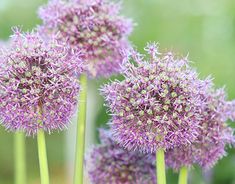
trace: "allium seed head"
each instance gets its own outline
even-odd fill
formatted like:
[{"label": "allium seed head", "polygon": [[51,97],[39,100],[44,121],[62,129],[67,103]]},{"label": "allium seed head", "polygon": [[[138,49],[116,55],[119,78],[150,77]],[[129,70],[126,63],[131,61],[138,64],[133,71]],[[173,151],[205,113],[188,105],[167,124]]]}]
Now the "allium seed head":
[{"label": "allium seed head", "polygon": [[9,130],[24,130],[29,136],[37,133],[38,129],[43,129],[48,132],[62,129],[68,125],[70,117],[76,108],[75,108],[77,101],[77,95],[79,91],[79,84],[73,72],[81,73],[81,63],[78,54],[70,54],[71,49],[59,44],[53,39],[45,41],[41,38],[39,34],[35,32],[29,33],[22,33],[19,29],[15,28],[8,49],[1,50],[0,57],[1,62],[0,71],[0,111],[1,123]]},{"label": "allium seed head", "polygon": [[219,90],[212,92],[207,95],[206,100],[207,104],[203,112],[203,118],[200,123],[200,129],[198,137],[195,142],[190,145],[186,146],[182,146],[172,149],[168,150],[166,153],[166,162],[168,166],[178,171],[182,166],[186,166],[190,167],[194,164],[197,164],[201,166],[206,169],[210,168],[215,165],[217,161],[227,154],[225,150],[226,145],[231,145],[235,143],[235,138],[233,135],[233,129],[227,126],[226,121],[232,118],[231,109],[231,102],[227,102],[225,93],[223,89],[219,89]]},{"label": "allium seed head", "polygon": [[[206,93],[209,81],[205,81],[198,79],[198,75],[189,65],[189,61],[185,58],[181,59],[177,58],[171,53],[160,54],[157,48],[157,44],[153,43],[148,45],[145,49],[151,57],[147,58],[135,51],[131,51],[127,56],[123,68],[123,74],[125,78],[123,81],[115,81],[103,87],[102,92],[113,117],[111,128],[116,141],[129,150],[139,150],[145,152],[154,152],[160,148],[167,149],[184,144],[188,144],[196,139],[198,126],[202,116],[201,111],[205,104],[204,99],[200,98],[201,94]],[[132,63],[131,59],[136,62]]]},{"label": "allium seed head", "polygon": [[89,154],[87,158],[87,167],[90,179],[92,183],[97,184],[140,184],[156,184],[155,170],[155,166],[151,163],[149,161],[146,156],[136,152],[130,152],[124,149],[119,146],[112,140],[110,132],[106,130],[101,130],[100,135],[101,141],[101,145],[93,147]]},{"label": "allium seed head", "polygon": [[39,15],[42,19],[44,23],[42,27],[42,30],[47,33],[55,32],[59,32],[59,40],[70,43],[71,47],[83,51],[85,60],[87,64],[87,71],[91,77],[97,77],[102,76],[107,77],[120,71],[120,65],[123,58],[121,51],[129,47],[127,38],[132,30],[132,22],[129,20],[119,15],[120,5],[106,0],[83,1],[77,0],[64,1],[62,0],[51,0],[49,4],[39,9]]}]

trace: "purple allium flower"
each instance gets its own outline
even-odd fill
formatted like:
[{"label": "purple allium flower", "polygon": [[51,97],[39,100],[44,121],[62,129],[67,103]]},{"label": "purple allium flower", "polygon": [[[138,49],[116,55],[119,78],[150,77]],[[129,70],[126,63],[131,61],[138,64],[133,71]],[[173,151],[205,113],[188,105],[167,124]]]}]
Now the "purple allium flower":
[{"label": "purple allium flower", "polygon": [[101,130],[100,132],[101,144],[92,148],[87,158],[87,167],[91,182],[95,184],[151,184],[155,184],[156,182],[155,172],[155,168],[153,164],[147,159],[147,156],[136,152],[130,152],[124,149],[119,146],[112,140],[110,132],[106,130]]},{"label": "purple allium flower", "polygon": [[[111,129],[116,141],[129,150],[139,150],[145,152],[154,152],[159,148],[167,149],[172,147],[190,143],[196,139],[198,126],[202,116],[200,111],[204,105],[204,100],[199,97],[207,91],[207,81],[203,81],[199,79],[197,73],[189,66],[187,58],[179,59],[169,52],[161,55],[158,51],[157,44],[148,44],[145,49],[151,57],[146,59],[143,55],[131,50],[124,62],[123,68],[123,72],[125,79],[122,81],[115,81],[103,87],[102,92],[113,116],[113,120],[111,124]],[[132,59],[136,62],[133,64],[131,60]]]},{"label": "purple allium flower", "polygon": [[121,51],[129,47],[128,41],[128,37],[132,30],[132,21],[119,15],[120,5],[106,0],[96,0],[88,1],[72,0],[68,1],[58,0],[53,0],[39,10],[39,15],[42,19],[44,23],[41,29],[47,34],[52,32],[55,33],[59,32],[59,40],[70,43],[71,47],[83,51],[84,59],[87,64],[87,71],[91,77],[97,77],[102,76],[107,77],[120,71],[120,65],[123,58]]},{"label": "purple allium flower", "polygon": [[77,100],[77,95],[79,91],[79,83],[75,77],[74,72],[81,73],[81,62],[78,54],[70,54],[71,49],[59,44],[53,39],[45,41],[41,38],[39,34],[35,32],[29,33],[23,33],[18,29],[16,28],[10,42],[10,44],[5,50],[1,49],[0,58],[1,63],[0,70],[0,112],[1,122],[7,129],[12,131],[19,130],[23,130],[29,135],[36,134],[39,128],[49,132],[56,129],[60,130],[66,127],[72,114],[76,108]]},{"label": "purple allium flower", "polygon": [[190,167],[194,164],[197,164],[201,166],[206,169],[210,168],[215,165],[217,161],[227,154],[225,150],[226,145],[231,145],[235,143],[235,138],[233,135],[233,129],[227,126],[226,120],[232,118],[231,106],[231,102],[227,102],[225,93],[223,89],[221,89],[211,92],[207,95],[206,100],[207,105],[203,112],[203,118],[200,124],[200,128],[199,135],[195,142],[190,145],[186,146],[181,146],[177,148],[171,149],[166,152],[166,162],[168,166],[178,171],[182,166],[186,166]]}]

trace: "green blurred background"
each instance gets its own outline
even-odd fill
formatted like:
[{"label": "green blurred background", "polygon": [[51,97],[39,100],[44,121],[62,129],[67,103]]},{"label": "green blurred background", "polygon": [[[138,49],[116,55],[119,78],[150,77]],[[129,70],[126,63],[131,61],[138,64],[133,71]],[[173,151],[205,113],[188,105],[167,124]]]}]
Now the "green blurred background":
[{"label": "green blurred background", "polygon": [[[235,98],[235,0],[199,0],[195,1],[183,0],[179,1],[171,0],[123,0],[123,4],[124,8],[123,12],[127,17],[132,17],[137,24],[131,37],[131,41],[142,53],[145,42],[152,41],[156,41],[160,43],[162,50],[170,49],[185,56],[189,53],[190,60],[194,62],[193,66],[197,67],[202,78],[210,74],[215,78],[215,82],[218,87],[226,86],[229,99]],[[74,133],[54,133],[47,137],[47,147],[51,179],[51,184],[66,184],[70,182],[72,168],[69,162],[73,161],[73,155]],[[22,25],[24,30],[31,30],[35,25],[40,24],[36,11],[38,7],[42,4],[46,3],[46,0],[0,0],[0,39],[6,40],[11,33],[11,27],[17,25]],[[205,173],[198,168],[194,168],[190,174],[190,183],[195,184],[211,183],[212,184],[235,184],[235,153],[234,149],[230,149],[227,157],[217,163],[214,169]],[[99,80],[97,81],[90,81],[89,88],[90,90],[89,95],[88,114],[94,117],[89,122],[90,131],[87,136],[91,137],[88,142],[88,146],[93,142],[97,141],[93,135],[97,127],[105,125],[109,118],[103,106],[103,102],[101,97],[99,97],[97,88],[107,80]],[[13,134],[5,131],[1,126],[0,131],[0,184],[12,184],[14,175],[13,154]],[[27,160],[28,184],[35,184],[40,183],[39,176],[39,171],[37,155],[36,138],[27,138]],[[171,171],[168,171],[168,183],[177,183],[177,175]],[[67,132],[71,132],[70,128]]]}]

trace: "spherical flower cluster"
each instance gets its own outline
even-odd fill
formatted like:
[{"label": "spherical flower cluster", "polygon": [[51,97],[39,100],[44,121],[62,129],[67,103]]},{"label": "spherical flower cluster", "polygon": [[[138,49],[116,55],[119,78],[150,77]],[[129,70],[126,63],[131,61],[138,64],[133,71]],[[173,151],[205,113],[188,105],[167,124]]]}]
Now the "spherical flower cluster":
[{"label": "spherical flower cluster", "polygon": [[97,77],[102,76],[107,77],[120,71],[120,65],[122,61],[122,56],[121,51],[129,46],[127,38],[132,30],[132,22],[119,15],[120,4],[117,4],[103,0],[86,1],[74,0],[67,1],[59,0],[54,0],[49,2],[49,4],[39,9],[39,15],[42,19],[44,23],[41,29],[47,34],[51,32],[55,33],[59,32],[59,40],[69,43],[72,47],[83,51],[84,60],[87,62],[87,71],[91,77]]},{"label": "spherical flower cluster", "polygon": [[54,38],[50,40],[44,41],[37,32],[27,33],[22,33],[19,29],[15,29],[10,44],[7,49],[1,50],[0,57],[1,62],[0,71],[0,111],[1,123],[9,130],[23,130],[29,135],[35,134],[39,129],[43,129],[49,133],[53,130],[58,130],[62,129],[68,125],[70,117],[76,108],[77,100],[77,95],[79,91],[79,83],[75,77],[74,72],[81,73],[81,61],[78,54],[71,54],[72,50],[56,42]]},{"label": "spherical flower cluster", "polygon": [[195,142],[190,145],[186,146],[182,146],[172,149],[171,149],[166,152],[166,160],[168,167],[178,170],[183,166],[191,167],[193,164],[197,164],[206,169],[210,168],[221,158],[226,155],[226,150],[225,152],[226,145],[231,145],[235,143],[235,138],[233,135],[233,129],[227,126],[226,121],[227,119],[232,118],[231,107],[231,102],[227,102],[225,97],[225,93],[223,89],[220,89],[215,91],[208,94],[206,98],[207,105],[203,112],[203,118],[200,124],[200,128],[199,135]]},{"label": "spherical flower cluster", "polygon": [[119,146],[112,140],[110,132],[108,131],[101,130],[100,136],[101,140],[101,145],[93,147],[89,154],[87,158],[87,164],[89,176],[92,183],[99,184],[142,184],[156,184],[155,169],[154,165],[148,161],[145,156],[135,152],[129,152],[125,150]]},{"label": "spherical flower cluster", "polygon": [[[123,72],[125,79],[122,81],[115,81],[110,84],[104,86],[101,90],[105,98],[109,108],[113,116],[113,120],[111,124],[111,128],[116,141],[129,150],[139,150],[145,152],[155,152],[158,148],[167,149],[176,146],[189,144],[196,139],[198,126],[201,119],[201,110],[205,104],[203,99],[199,97],[206,92],[210,82],[208,79],[204,81],[199,79],[197,73],[189,66],[187,58],[178,59],[171,53],[162,54],[158,53],[157,44],[153,43],[148,45],[145,49],[151,57],[146,61],[144,56],[134,51],[132,51],[128,54],[123,66]],[[136,62],[133,64],[131,60],[132,59]]]}]

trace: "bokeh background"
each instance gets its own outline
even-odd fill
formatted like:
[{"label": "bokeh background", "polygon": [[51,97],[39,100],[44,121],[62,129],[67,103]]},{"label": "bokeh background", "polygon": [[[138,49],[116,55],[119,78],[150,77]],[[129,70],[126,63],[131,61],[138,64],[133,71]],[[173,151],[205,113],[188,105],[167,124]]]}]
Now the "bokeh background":
[{"label": "bokeh background", "polygon": [[[183,0],[179,1],[171,0],[123,0],[123,14],[134,19],[137,24],[130,39],[133,44],[142,52],[146,42],[151,41],[155,41],[159,42],[162,50],[170,49],[183,56],[189,53],[189,57],[195,67],[197,67],[201,77],[212,75],[217,86],[219,87],[226,86],[229,99],[235,98],[235,0],[201,0],[193,1]],[[52,184],[69,184],[71,181],[73,164],[75,132],[76,122],[74,117],[74,122],[68,130],[61,133],[55,133],[47,136],[47,147],[51,181]],[[23,30],[30,30],[41,22],[37,16],[37,8],[46,2],[46,0],[0,0],[0,39],[6,41],[11,32],[11,27],[17,25],[23,26]],[[235,184],[235,149],[228,149],[228,156],[220,161],[212,170],[203,173],[198,167],[191,170],[190,177],[190,183],[193,184]],[[98,91],[99,86],[108,81],[103,79],[93,81],[89,81],[88,108],[88,115],[87,148],[89,148],[90,144],[98,142],[97,137],[97,127],[104,126],[109,118],[103,105],[103,100]],[[0,126],[0,184],[12,184],[14,176],[13,149],[13,134],[6,131]],[[39,176],[39,170],[37,154],[36,138],[29,138],[26,139],[27,147],[27,161],[28,183],[33,184],[40,183]],[[168,184],[177,183],[177,174],[169,170],[167,174]],[[228,122],[232,127],[234,123]]]}]

